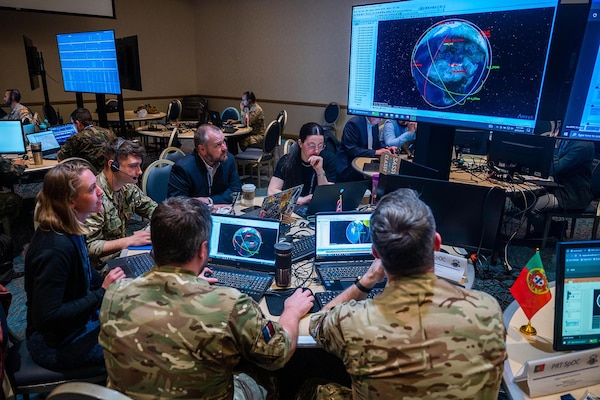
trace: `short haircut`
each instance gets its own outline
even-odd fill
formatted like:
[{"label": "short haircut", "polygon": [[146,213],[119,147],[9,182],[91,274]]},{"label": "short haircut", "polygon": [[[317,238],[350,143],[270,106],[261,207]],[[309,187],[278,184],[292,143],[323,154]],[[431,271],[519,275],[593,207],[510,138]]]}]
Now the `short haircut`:
[{"label": "short haircut", "polygon": [[151,220],[151,238],[155,261],[159,265],[174,265],[178,266],[189,262],[198,252],[202,243],[209,241],[212,229],[212,222],[210,212],[205,204],[194,198],[180,196],[170,198],[160,203],[153,213]]},{"label": "short haircut", "polygon": [[78,121],[82,123],[84,125],[89,125],[93,123],[91,112],[86,108],[78,108],[72,112],[70,116],[73,121]]},{"label": "short haircut", "polygon": [[211,124],[201,124],[197,129],[194,135],[194,147],[196,148],[200,145],[204,145],[208,140],[208,132],[212,130],[216,133],[221,133],[221,129],[216,126]]},{"label": "short haircut", "polygon": [[371,219],[371,229],[374,247],[378,254],[387,273],[398,277],[425,273],[434,266],[434,258],[436,226],[434,218],[430,208],[424,202],[420,200],[417,193],[411,189],[402,188],[383,196],[379,201]]},{"label": "short haircut", "polygon": [[255,94],[251,91],[247,91],[242,94],[245,95],[248,100],[250,100],[251,103],[255,103],[256,102],[256,98]]},{"label": "short haircut", "polygon": [[11,99],[17,102],[20,102],[21,98],[21,94],[19,90],[17,89],[7,89],[7,91],[11,93],[10,94]]},{"label": "short haircut", "polygon": [[[126,160],[129,155],[133,155],[139,157],[143,159],[146,155],[146,152],[143,146],[137,142],[132,141],[119,137],[117,137],[111,141],[106,144],[104,149],[105,165],[110,160],[114,160],[117,154],[117,161],[122,161]],[[117,152],[117,147],[118,149],[118,155]]]}]

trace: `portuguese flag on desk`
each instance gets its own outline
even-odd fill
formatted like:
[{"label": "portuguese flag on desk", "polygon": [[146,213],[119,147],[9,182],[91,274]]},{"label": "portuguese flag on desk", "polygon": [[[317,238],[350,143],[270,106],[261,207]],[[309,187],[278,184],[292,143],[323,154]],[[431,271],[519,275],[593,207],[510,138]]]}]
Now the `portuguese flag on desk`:
[{"label": "portuguese flag on desk", "polygon": [[538,250],[527,263],[510,289],[510,291],[523,310],[529,320],[547,303],[551,300],[551,294],[548,287],[548,283],[539,252]]}]

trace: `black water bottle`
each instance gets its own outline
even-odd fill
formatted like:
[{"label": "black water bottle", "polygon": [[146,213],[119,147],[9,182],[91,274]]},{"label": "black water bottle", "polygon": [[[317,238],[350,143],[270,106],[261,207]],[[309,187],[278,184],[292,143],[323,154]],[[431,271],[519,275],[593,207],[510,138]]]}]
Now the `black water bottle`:
[{"label": "black water bottle", "polygon": [[277,286],[282,287],[286,287],[290,285],[291,281],[291,258],[292,244],[283,242],[275,244],[275,282]]}]

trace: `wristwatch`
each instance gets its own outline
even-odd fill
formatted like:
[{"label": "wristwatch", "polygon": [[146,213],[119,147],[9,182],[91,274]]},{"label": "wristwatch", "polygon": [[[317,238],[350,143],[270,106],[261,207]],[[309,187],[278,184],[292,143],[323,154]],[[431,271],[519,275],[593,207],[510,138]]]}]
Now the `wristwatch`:
[{"label": "wristwatch", "polygon": [[372,288],[367,288],[360,283],[360,278],[362,277],[358,277],[354,283],[359,290],[364,293],[369,294],[372,290]]}]

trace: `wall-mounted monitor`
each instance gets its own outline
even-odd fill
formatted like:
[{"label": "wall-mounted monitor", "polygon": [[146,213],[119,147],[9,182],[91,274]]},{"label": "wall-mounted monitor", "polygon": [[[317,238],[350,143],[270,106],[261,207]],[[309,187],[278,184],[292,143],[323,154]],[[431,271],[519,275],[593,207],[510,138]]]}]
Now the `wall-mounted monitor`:
[{"label": "wall-mounted monitor", "polygon": [[553,348],[558,351],[569,351],[600,347],[600,267],[600,241],[582,241],[578,242],[558,242],[556,248],[556,281]]},{"label": "wall-mounted monitor", "polygon": [[542,136],[518,134],[507,132],[494,132],[489,146],[488,157],[488,163],[511,175],[515,173],[542,178],[546,178],[550,175],[555,145],[555,139],[548,136]]},{"label": "wall-mounted monitor", "polygon": [[580,52],[568,105],[561,132],[561,137],[600,141],[600,0],[592,0],[581,49],[585,49]]},{"label": "wall-mounted monitor", "polygon": [[64,90],[70,92],[112,94],[120,94],[121,90],[114,33],[113,29],[102,31],[58,34],[57,38],[59,55],[63,78]]},{"label": "wall-mounted monitor", "polygon": [[348,110],[350,114],[374,116],[481,129],[528,133],[534,130],[558,0],[462,0],[444,0],[433,2],[429,0],[414,0],[354,6],[352,11],[348,99]]},{"label": "wall-mounted monitor", "polygon": [[30,83],[31,90],[34,90],[40,87],[38,75],[41,73],[40,58],[37,48],[33,44],[31,39],[25,36],[23,36],[25,52],[28,70],[28,74]]},{"label": "wall-mounted monitor", "polygon": [[142,91],[142,83],[140,66],[138,44],[138,37],[136,35],[117,39],[116,40],[116,45],[119,73],[119,77],[122,89],[127,89],[131,90]]},{"label": "wall-mounted monitor", "polygon": [[22,125],[20,120],[15,121],[9,120],[0,120],[0,136],[3,140],[0,140],[0,154],[4,155],[7,154],[22,154],[26,153],[26,148]]}]

